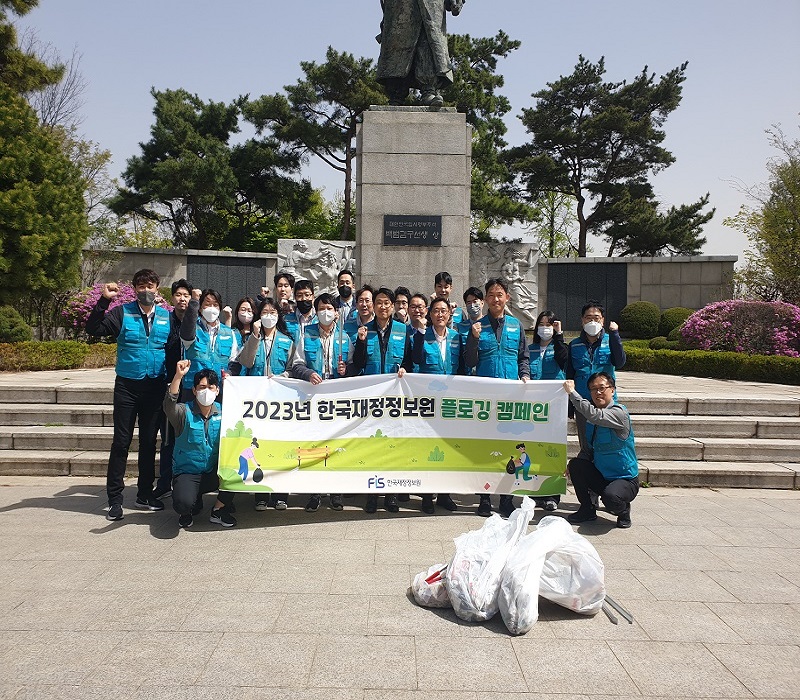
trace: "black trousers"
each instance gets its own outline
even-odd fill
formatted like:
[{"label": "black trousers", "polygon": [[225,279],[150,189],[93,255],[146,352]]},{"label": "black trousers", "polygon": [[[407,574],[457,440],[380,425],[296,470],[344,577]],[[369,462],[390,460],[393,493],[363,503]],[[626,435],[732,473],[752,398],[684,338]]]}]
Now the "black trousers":
[{"label": "black trousers", "polygon": [[130,446],[135,425],[138,418],[139,432],[137,498],[146,500],[152,496],[155,468],[156,438],[163,415],[162,403],[166,392],[166,382],[164,378],[149,378],[134,380],[117,376],[114,388],[114,411],[113,415],[114,431],[107,472],[107,492],[110,505],[121,505],[123,501],[124,478]]},{"label": "black trousers", "polygon": [[[216,491],[219,486],[219,478],[216,470],[199,474],[182,473],[175,476],[172,483],[172,499],[174,511],[181,515],[189,514],[196,502],[206,493]],[[227,509],[234,500],[234,492],[220,491],[218,497]]]},{"label": "black trousers", "polygon": [[599,495],[605,505],[613,514],[618,515],[629,511],[630,505],[638,493],[639,487],[639,478],[607,480],[595,466],[593,462],[582,458],[573,458],[568,465],[569,474],[577,497],[582,507],[593,508],[589,494],[590,490]]}]

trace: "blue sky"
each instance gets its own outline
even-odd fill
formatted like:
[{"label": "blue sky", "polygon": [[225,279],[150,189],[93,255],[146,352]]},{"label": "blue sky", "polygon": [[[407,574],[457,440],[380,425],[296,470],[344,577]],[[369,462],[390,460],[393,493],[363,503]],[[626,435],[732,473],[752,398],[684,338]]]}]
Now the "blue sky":
[{"label": "blue sky", "polygon": [[[694,201],[708,190],[718,213],[706,228],[706,254],[740,256],[747,243],[740,234],[722,225],[723,217],[735,214],[744,197],[731,182],[757,183],[766,180],[765,162],[773,155],[763,131],[778,122],[793,139],[799,137],[800,3],[795,0],[669,0],[581,0],[570,2],[537,2],[533,0],[467,0],[461,16],[449,19],[449,32],[489,37],[502,29],[523,46],[499,66],[513,108],[507,119],[510,144],[522,143],[526,135],[516,115],[533,104],[530,95],[558,77],[571,73],[580,53],[594,61],[605,55],[608,80],[631,78],[646,65],[658,76],[689,60],[682,104],[666,121],[667,145],[677,162],[654,179],[655,190],[666,205]],[[184,88],[206,99],[228,101],[242,94],[258,95],[275,92],[300,77],[299,61],[323,59],[327,46],[377,59],[376,36],[381,13],[379,0],[307,0],[300,2],[233,0],[224,3],[201,0],[69,0],[40,0],[40,6],[18,22],[20,28],[30,27],[67,57],[75,46],[82,55],[82,72],[89,83],[83,128],[85,136],[113,152],[115,176],[124,169],[126,159],[138,152],[138,143],[149,138],[153,104],[149,89]],[[342,187],[337,172],[312,162],[306,173],[330,198]],[[601,242],[594,247],[599,256],[607,251]]]}]

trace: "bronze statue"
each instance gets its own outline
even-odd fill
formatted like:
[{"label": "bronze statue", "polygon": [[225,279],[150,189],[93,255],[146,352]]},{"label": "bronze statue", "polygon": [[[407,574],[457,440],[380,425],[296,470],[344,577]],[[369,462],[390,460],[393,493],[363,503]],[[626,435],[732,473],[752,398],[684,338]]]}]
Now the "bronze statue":
[{"label": "bronze statue", "polygon": [[460,13],[465,0],[381,0],[383,19],[381,23],[381,33],[377,38],[381,46],[377,69],[377,79],[383,84],[392,105],[404,104],[411,87],[420,90],[422,104],[437,108],[443,105],[441,90],[452,84],[453,76],[448,48],[445,17],[448,10],[455,16]]}]

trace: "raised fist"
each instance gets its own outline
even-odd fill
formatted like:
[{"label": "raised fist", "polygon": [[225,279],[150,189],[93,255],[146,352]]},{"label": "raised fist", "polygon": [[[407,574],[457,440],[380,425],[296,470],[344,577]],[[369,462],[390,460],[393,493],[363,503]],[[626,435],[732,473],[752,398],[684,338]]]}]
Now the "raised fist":
[{"label": "raised fist", "polygon": [[358,329],[357,336],[358,340],[364,341],[367,337],[367,330],[366,326],[361,325]]},{"label": "raised fist", "polygon": [[112,300],[119,294],[119,285],[115,282],[112,282],[104,284],[102,295],[105,298]]},{"label": "raised fist", "polygon": [[198,289],[192,289],[191,294],[192,299],[199,301],[202,293],[202,290]]},{"label": "raised fist", "polygon": [[472,335],[477,339],[480,337],[482,326],[480,322],[477,322],[472,325],[471,330]]},{"label": "raised fist", "polygon": [[609,326],[609,330],[612,331],[617,331],[620,329],[619,328],[618,324],[614,321],[610,321]]},{"label": "raised fist", "polygon": [[561,334],[562,332],[562,328],[561,321],[557,320],[553,322],[553,330],[554,334]]},{"label": "raised fist", "polygon": [[191,360],[182,359],[177,362],[176,369],[176,374],[181,377],[185,376],[188,372],[190,368],[191,364]]}]

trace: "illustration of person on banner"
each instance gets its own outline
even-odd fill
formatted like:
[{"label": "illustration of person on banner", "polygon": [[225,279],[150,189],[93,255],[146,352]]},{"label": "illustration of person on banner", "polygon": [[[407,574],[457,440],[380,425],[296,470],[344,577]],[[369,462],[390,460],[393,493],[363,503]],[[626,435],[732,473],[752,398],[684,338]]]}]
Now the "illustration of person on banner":
[{"label": "illustration of person on banner", "polygon": [[257,482],[261,480],[260,478],[256,478],[257,470],[261,469],[260,464],[256,461],[254,449],[258,449],[259,446],[257,438],[253,438],[250,445],[241,452],[239,458],[239,474],[242,478],[242,482],[246,482],[249,474],[250,463],[252,462],[255,466],[253,481]]},{"label": "illustration of person on banner", "polygon": [[[248,377],[288,376],[296,355],[296,347],[284,320],[283,311],[278,301],[268,298],[261,303],[259,310],[259,319],[253,323],[251,333],[237,359],[240,364],[247,370]],[[271,503],[276,510],[283,510],[287,509],[288,493],[272,494],[271,499],[268,493],[256,493],[254,506],[256,511],[265,511]]]},{"label": "illustration of person on banner", "polygon": [[[316,386],[326,381],[356,374],[351,361],[353,345],[348,334],[344,332],[342,323],[336,308],[336,301],[330,293],[322,293],[314,301],[317,323],[307,327],[299,345],[291,370],[291,376],[311,383]],[[311,494],[305,508],[305,512],[316,512],[321,504],[322,494]],[[332,510],[343,511],[343,494],[330,494],[330,506]]]}]

